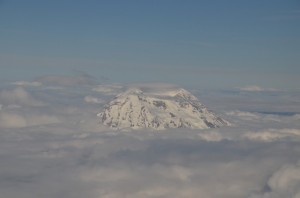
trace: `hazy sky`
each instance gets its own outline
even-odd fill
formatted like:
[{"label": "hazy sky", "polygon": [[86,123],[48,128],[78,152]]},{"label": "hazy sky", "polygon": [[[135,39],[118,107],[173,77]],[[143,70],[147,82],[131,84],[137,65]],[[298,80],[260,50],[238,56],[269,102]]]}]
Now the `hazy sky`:
[{"label": "hazy sky", "polygon": [[[55,197],[72,198],[158,198],[183,198],[190,197],[225,198],[300,198],[300,0],[119,0],[43,0],[0,0],[0,197],[11,198],[51,198]],[[206,107],[230,122],[232,126],[214,129],[196,130],[184,128],[155,131],[148,129],[121,131],[108,128],[102,124],[97,116],[116,95],[131,87],[145,86],[147,91],[154,89],[162,92],[174,84],[186,88],[196,95]]]},{"label": "hazy sky", "polygon": [[63,0],[42,1],[38,0],[0,0],[0,77],[1,81],[21,79],[31,79],[38,76],[49,74],[69,74],[75,71],[84,71],[96,77],[105,77],[117,82],[162,81],[203,88],[228,88],[252,85],[287,90],[299,90],[300,78],[300,2],[296,0],[217,0],[213,1],[191,0],[182,1],[174,0],[122,0],[118,1],[114,0],[101,1],[91,0],[85,1]]}]

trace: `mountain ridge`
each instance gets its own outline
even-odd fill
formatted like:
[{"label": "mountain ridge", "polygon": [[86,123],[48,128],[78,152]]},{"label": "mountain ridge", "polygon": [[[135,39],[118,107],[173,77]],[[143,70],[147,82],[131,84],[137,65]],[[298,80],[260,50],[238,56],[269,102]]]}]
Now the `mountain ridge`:
[{"label": "mountain ridge", "polygon": [[186,128],[197,129],[218,128],[224,126],[230,126],[229,122],[223,119],[207,109],[196,97],[186,90],[181,88],[173,90],[169,90],[164,92],[145,92],[138,88],[131,88],[118,95],[110,102],[105,106],[104,110],[97,115],[100,119],[101,123],[113,129],[124,129],[128,128],[135,129],[148,128],[156,130],[161,130],[169,128]]}]

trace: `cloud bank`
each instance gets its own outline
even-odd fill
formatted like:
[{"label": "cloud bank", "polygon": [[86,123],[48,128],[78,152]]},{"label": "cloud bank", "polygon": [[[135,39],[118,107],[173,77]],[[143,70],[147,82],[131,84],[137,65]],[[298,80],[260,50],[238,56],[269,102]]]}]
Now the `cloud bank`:
[{"label": "cloud bank", "polygon": [[[39,197],[50,198],[54,197],[75,198],[89,197],[94,198],[117,198],[121,197],[140,198],[172,198],[195,197],[218,198],[299,198],[300,180],[300,133],[299,116],[297,112],[289,114],[274,114],[258,112],[256,107],[251,111],[244,111],[243,102],[223,114],[225,118],[233,121],[234,126],[215,129],[199,130],[177,129],[160,132],[148,130],[124,131],[113,131],[100,124],[96,115],[113,96],[112,94],[121,90],[122,86],[111,85],[83,84],[72,81],[72,85],[77,84],[76,89],[71,89],[68,77],[58,84],[62,89],[47,89],[46,80],[39,86],[15,84],[1,89],[0,96],[0,188],[1,196],[8,198],[22,197],[26,198]],[[286,92],[284,96],[276,96],[276,105],[281,104],[281,108],[286,107]],[[268,103],[270,98],[262,96],[256,100]],[[157,90],[159,86],[152,85],[144,88]],[[291,93],[290,98],[295,98],[295,94]],[[231,97],[241,98],[240,94]],[[215,99],[211,98],[211,106]]]}]

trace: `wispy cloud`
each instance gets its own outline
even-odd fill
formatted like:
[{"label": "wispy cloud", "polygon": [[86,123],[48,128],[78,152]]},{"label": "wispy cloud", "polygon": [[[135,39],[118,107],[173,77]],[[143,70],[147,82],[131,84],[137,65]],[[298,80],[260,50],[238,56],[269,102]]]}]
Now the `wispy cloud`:
[{"label": "wispy cloud", "polygon": [[263,141],[270,142],[278,140],[281,140],[285,138],[289,138],[292,140],[299,141],[300,139],[300,129],[266,129],[268,130],[264,130],[255,132],[248,132],[244,134],[244,137],[251,140]]},{"label": "wispy cloud", "polygon": [[91,103],[98,104],[106,102],[105,101],[99,98],[97,98],[89,95],[84,97],[84,101],[87,103]]},{"label": "wispy cloud", "polygon": [[264,91],[278,91],[277,89],[269,88],[265,88],[255,85],[248,85],[250,86],[238,87],[236,88],[242,91],[251,91],[255,92]]},{"label": "wispy cloud", "polygon": [[8,90],[4,90],[0,91],[0,102],[1,104],[10,105],[18,105],[37,106],[44,106],[45,104],[45,103],[41,101],[36,99],[26,90],[22,87],[18,87],[13,89]]},{"label": "wispy cloud", "polygon": [[22,86],[34,86],[35,87],[43,85],[42,84],[42,83],[34,81],[17,81],[12,83],[13,85]]},{"label": "wispy cloud", "polygon": [[0,128],[20,128],[34,126],[44,125],[58,123],[60,122],[58,118],[57,117],[44,114],[37,114],[33,113],[29,114],[23,114],[25,113],[20,114],[20,112],[16,113],[10,112],[1,111],[0,114]]},{"label": "wispy cloud", "polygon": [[75,86],[90,85],[94,85],[96,82],[94,78],[90,76],[86,75],[72,76],[54,75],[45,75],[47,76],[43,76],[36,79],[37,82],[40,83],[47,85],[56,86]]},{"label": "wispy cloud", "polygon": [[123,86],[119,84],[101,84],[103,85],[98,85],[92,88],[93,91],[101,93],[107,95],[116,95],[121,92],[124,87],[125,86]]}]

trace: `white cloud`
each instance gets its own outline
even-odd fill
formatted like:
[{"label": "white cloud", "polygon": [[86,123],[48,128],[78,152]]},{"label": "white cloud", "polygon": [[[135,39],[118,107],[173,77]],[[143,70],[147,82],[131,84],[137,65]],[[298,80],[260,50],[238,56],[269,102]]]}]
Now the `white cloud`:
[{"label": "white cloud", "polygon": [[300,196],[300,164],[299,162],[295,164],[287,164],[283,166],[272,175],[268,181],[267,184],[270,189],[268,192],[265,192],[261,194],[252,195],[250,198],[281,198],[285,197],[294,198],[299,198]]},{"label": "white cloud", "polygon": [[241,111],[229,111],[231,112],[227,112],[226,114],[232,116],[238,117],[242,119],[249,120],[257,119],[261,118],[260,116],[254,113]]},{"label": "white cloud", "polygon": [[[150,130],[124,131],[111,131],[100,124],[96,115],[103,106],[101,97],[106,98],[108,94],[116,93],[123,89],[121,85],[106,85],[98,87],[100,94],[96,93],[84,84],[79,83],[76,89],[60,90],[38,89],[26,87],[21,87],[11,90],[0,91],[0,102],[3,106],[0,112],[0,188],[1,196],[8,198],[20,197],[27,198],[37,197],[50,198],[54,197],[77,198],[88,197],[92,198],[107,197],[153,198],[157,197],[170,198],[193,197],[220,198],[239,198],[243,197],[268,198],[299,198],[299,163],[295,164],[295,159],[299,159],[300,143],[300,127],[298,114],[288,116],[270,115],[250,111],[233,110],[229,109],[225,116],[236,122],[236,126],[216,129],[200,130],[177,129],[154,132]],[[283,110],[286,106],[285,97],[277,97],[283,100],[278,102],[274,105],[281,105]],[[143,85],[144,89],[158,90],[159,86],[150,86]],[[237,109],[243,109],[245,103],[241,103]],[[263,102],[268,104],[269,100],[262,97]],[[162,90],[168,90],[167,84]],[[40,103],[48,105],[35,105]]]},{"label": "white cloud", "polygon": [[291,117],[296,121],[300,120],[300,114],[296,114]]},{"label": "white cloud", "polygon": [[39,83],[50,86],[78,86],[89,85],[93,85],[95,84],[95,80],[93,77],[86,75],[72,76],[54,75],[47,75],[38,78],[35,80]]},{"label": "white cloud", "polygon": [[22,86],[31,86],[35,87],[42,86],[42,83],[33,81],[34,82],[26,81],[17,81],[12,83],[13,85]]},{"label": "white cloud", "polygon": [[224,113],[228,116],[230,116],[232,120],[236,121],[240,120],[244,121],[248,123],[252,122],[253,123],[263,123],[261,122],[268,123],[274,123],[289,124],[287,123],[293,124],[299,120],[300,118],[299,114],[284,115],[274,113],[275,114],[269,113],[259,113],[255,112],[239,111],[235,110],[237,111],[231,111]]},{"label": "white cloud", "polygon": [[84,97],[84,101],[87,103],[91,103],[98,104],[104,103],[104,100],[103,100],[99,98],[97,98],[89,95]]},{"label": "white cloud", "polygon": [[269,142],[278,140],[286,138],[292,138],[295,140],[300,140],[300,129],[266,129],[268,130],[264,130],[256,132],[248,132],[243,135],[243,137],[251,140],[264,141]]},{"label": "white cloud", "polygon": [[158,82],[154,83],[140,83],[132,84],[128,85],[128,87],[133,88],[137,88],[142,90],[143,91],[150,93],[152,92],[157,93],[162,93],[170,91],[173,91],[179,88],[181,88],[176,85],[167,83],[161,83]]},{"label": "white cloud", "polygon": [[25,127],[42,125],[49,124],[58,123],[60,122],[59,119],[54,116],[44,115],[45,114],[37,115],[39,114],[33,115],[23,115],[15,113],[1,112],[0,113],[0,128],[20,128]]},{"label": "white cloud", "polygon": [[27,91],[22,87],[18,87],[12,90],[4,90],[0,91],[0,102],[4,105],[20,105],[37,106],[43,106],[44,104],[44,103],[36,99]]},{"label": "white cloud", "polygon": [[239,90],[244,91],[251,91],[255,92],[266,91],[278,91],[277,89],[269,88],[265,88],[255,85],[250,85],[248,86],[241,87],[237,87]]},{"label": "white cloud", "polygon": [[299,163],[295,165],[288,165],[284,166],[279,170],[275,173],[273,174],[268,183],[270,187],[273,191],[277,191],[281,194],[285,194],[289,196],[299,197],[300,193],[300,165]]},{"label": "white cloud", "polygon": [[99,92],[106,95],[116,95],[120,93],[122,91],[123,87],[122,85],[116,84],[109,84],[105,85],[98,85],[91,90],[98,92]]},{"label": "white cloud", "polygon": [[198,136],[202,139],[206,141],[220,141],[224,139],[222,135],[218,132],[214,131],[209,131],[207,132],[202,132],[198,133]]},{"label": "white cloud", "polygon": [[253,86],[248,86],[238,88],[243,91],[264,91],[265,89],[261,87],[252,85]]}]

